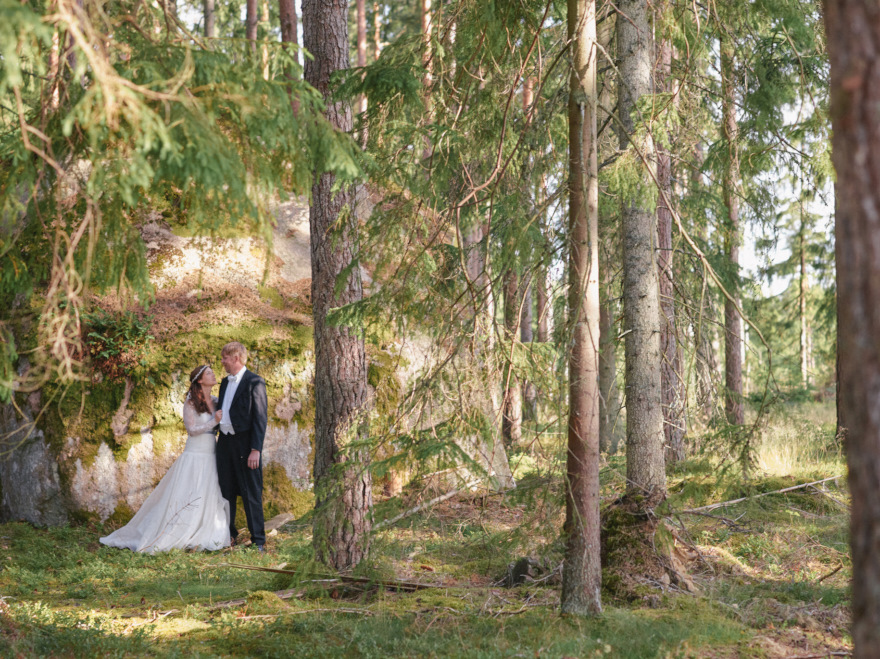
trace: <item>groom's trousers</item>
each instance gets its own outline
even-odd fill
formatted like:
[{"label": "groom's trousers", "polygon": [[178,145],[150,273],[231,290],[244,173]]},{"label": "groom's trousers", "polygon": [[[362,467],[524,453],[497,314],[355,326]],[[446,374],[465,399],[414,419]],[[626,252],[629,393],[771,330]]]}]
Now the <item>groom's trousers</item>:
[{"label": "groom's trousers", "polygon": [[230,520],[230,534],[232,538],[237,537],[238,531],[235,521],[236,515],[236,497],[241,496],[252,543],[259,546],[265,545],[265,532],[262,499],[263,478],[262,473],[262,454],[260,465],[257,469],[251,469],[246,465],[250,451],[250,433],[239,433],[228,435],[220,432],[216,452],[218,479],[222,496],[229,502]]}]

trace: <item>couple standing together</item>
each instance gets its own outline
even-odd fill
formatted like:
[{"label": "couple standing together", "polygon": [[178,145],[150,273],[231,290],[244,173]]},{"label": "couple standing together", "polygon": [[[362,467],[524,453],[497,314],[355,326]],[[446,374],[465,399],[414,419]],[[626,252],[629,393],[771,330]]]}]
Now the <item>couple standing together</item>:
[{"label": "couple standing together", "polygon": [[[262,505],[262,449],[267,423],[267,398],[265,380],[246,368],[247,352],[242,343],[230,342],[221,351],[221,362],[228,375],[222,380],[218,398],[211,395],[217,380],[209,365],[196,367],[190,374],[190,386],[183,409],[183,418],[188,434],[184,450],[129,523],[100,541],[105,545],[149,553],[174,549],[194,549],[215,550],[235,544],[238,531],[235,524],[236,498],[241,496],[252,542],[260,552],[264,551],[265,535]],[[219,425],[219,437],[214,438]]]}]

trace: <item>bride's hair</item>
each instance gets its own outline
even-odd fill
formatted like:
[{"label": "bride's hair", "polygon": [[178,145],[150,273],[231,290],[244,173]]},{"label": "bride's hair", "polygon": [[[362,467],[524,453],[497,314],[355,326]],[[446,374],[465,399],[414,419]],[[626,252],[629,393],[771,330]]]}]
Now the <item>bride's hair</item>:
[{"label": "bride's hair", "polygon": [[190,387],[186,398],[191,402],[197,413],[205,413],[210,411],[210,409],[204,395],[200,382],[202,374],[209,368],[207,364],[194,368],[190,375]]}]

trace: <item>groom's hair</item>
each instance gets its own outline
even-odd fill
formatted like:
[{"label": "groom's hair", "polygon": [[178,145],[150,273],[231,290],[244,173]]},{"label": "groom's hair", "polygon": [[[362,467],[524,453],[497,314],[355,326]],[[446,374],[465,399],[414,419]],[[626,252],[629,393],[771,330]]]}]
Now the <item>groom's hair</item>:
[{"label": "groom's hair", "polygon": [[247,350],[244,345],[238,342],[229,342],[222,348],[221,353],[222,356],[236,355],[239,356],[242,364],[246,364],[247,358]]}]

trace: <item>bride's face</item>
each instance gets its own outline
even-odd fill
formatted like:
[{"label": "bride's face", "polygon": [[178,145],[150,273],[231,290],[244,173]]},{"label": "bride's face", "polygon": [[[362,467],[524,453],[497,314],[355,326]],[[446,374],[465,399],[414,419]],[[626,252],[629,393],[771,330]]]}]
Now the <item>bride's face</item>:
[{"label": "bride's face", "polygon": [[200,379],[199,383],[204,386],[213,386],[217,384],[217,380],[213,371],[210,367],[205,370]]}]

